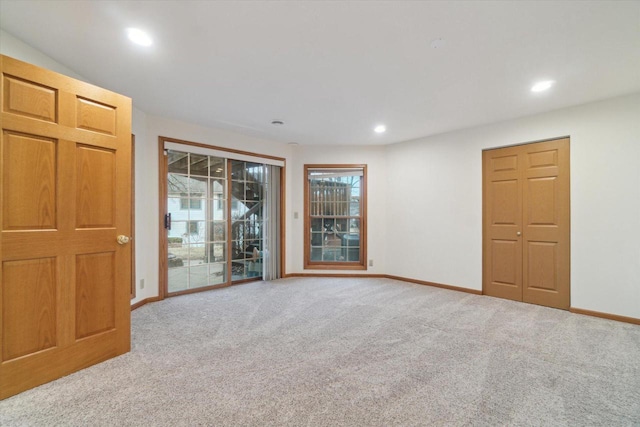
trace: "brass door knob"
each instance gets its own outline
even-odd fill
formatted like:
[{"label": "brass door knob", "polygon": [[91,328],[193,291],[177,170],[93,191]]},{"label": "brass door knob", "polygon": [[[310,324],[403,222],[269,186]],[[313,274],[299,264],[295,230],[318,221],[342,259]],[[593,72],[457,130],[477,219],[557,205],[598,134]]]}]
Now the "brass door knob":
[{"label": "brass door knob", "polygon": [[130,239],[130,237],[124,235],[120,235],[118,236],[117,237],[117,243],[121,245],[123,245],[129,243]]},{"label": "brass door knob", "polygon": [[517,236],[521,236],[521,232],[519,231],[515,234],[517,234]]}]

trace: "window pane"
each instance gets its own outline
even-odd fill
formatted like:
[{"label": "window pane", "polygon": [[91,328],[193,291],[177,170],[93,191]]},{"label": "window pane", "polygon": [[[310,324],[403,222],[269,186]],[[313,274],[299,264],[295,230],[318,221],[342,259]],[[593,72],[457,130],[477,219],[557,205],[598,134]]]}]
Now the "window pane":
[{"label": "window pane", "polygon": [[211,179],[209,185],[209,198],[222,199],[226,199],[226,180],[218,178],[214,179]]},{"label": "window pane", "polygon": [[350,208],[349,215],[352,216],[359,216],[360,214],[360,204],[358,201],[354,202],[352,201],[350,204]]},{"label": "window pane", "polygon": [[337,250],[332,248],[327,248],[323,249],[323,261],[336,261]]},{"label": "window pane", "polygon": [[185,238],[188,233],[187,221],[177,221],[173,218],[171,224],[171,229],[168,234],[169,238],[179,238],[182,243],[188,243]]},{"label": "window pane", "polygon": [[322,248],[312,247],[311,246],[311,250],[310,257],[311,261],[322,261]]},{"label": "window pane", "polygon": [[208,203],[210,207],[210,215],[213,220],[226,220],[226,201],[222,200],[209,200]]},{"label": "window pane", "polygon": [[248,210],[247,206],[245,205],[244,201],[235,199],[233,201],[232,199],[232,204],[231,211],[232,219],[242,220],[243,219],[245,214]]},{"label": "window pane", "polygon": [[167,180],[168,190],[168,196],[170,197],[188,193],[188,178],[186,175],[172,174],[168,174]]},{"label": "window pane", "polygon": [[168,157],[168,172],[171,173],[188,174],[188,153],[179,152],[168,150],[167,159]]},{"label": "window pane", "polygon": [[200,264],[207,263],[208,259],[204,244],[189,244],[189,254],[188,260],[189,266],[199,265]]},{"label": "window pane", "polygon": [[183,209],[183,201],[182,203],[183,198],[177,198],[169,197],[167,201],[168,203],[168,210],[172,215],[172,220],[179,220],[184,218],[177,217],[180,215],[185,215],[184,220],[186,217],[187,213],[180,213],[179,211]]},{"label": "window pane", "polygon": [[205,228],[205,221],[191,220],[186,223],[186,229],[183,235],[183,239],[185,240],[185,243],[203,243],[205,240],[206,229]]},{"label": "window pane", "polygon": [[220,284],[226,282],[227,278],[226,277],[226,273],[227,267],[226,263],[213,263],[209,265],[209,284],[212,285]]},{"label": "window pane", "polygon": [[201,265],[191,266],[189,269],[190,278],[189,288],[192,289],[197,288],[204,287],[209,285],[208,280],[208,271],[209,273],[208,265]]},{"label": "window pane", "polygon": [[226,178],[226,159],[215,157],[210,157],[210,176],[215,177]]},{"label": "window pane", "polygon": [[208,245],[209,249],[209,258],[211,262],[221,262],[226,261],[226,243],[214,243]]},{"label": "window pane", "polygon": [[175,292],[183,290],[188,289],[189,285],[189,268],[185,267],[177,268],[171,268],[171,257],[169,263],[170,267],[168,273],[168,286],[169,292]]},{"label": "window pane", "polygon": [[245,179],[245,173],[244,162],[235,160],[231,160],[232,168],[232,180],[239,181],[244,181]]},{"label": "window pane", "polygon": [[208,235],[207,240],[211,242],[216,241],[226,241],[226,235],[227,221],[215,221],[208,223]]},{"label": "window pane", "polygon": [[209,156],[196,154],[189,154],[190,168],[190,176],[200,176],[207,177],[209,174]]},{"label": "window pane", "polygon": [[192,177],[189,180],[189,196],[193,198],[199,198],[204,197],[207,193],[207,184],[208,178]]}]

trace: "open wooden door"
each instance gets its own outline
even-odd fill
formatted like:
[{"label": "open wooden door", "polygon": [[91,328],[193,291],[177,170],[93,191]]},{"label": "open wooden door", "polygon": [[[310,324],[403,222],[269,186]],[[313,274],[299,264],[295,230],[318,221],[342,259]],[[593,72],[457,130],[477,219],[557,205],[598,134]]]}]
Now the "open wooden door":
[{"label": "open wooden door", "polygon": [[129,98],[1,55],[1,121],[2,134],[0,154],[0,260],[0,398],[4,398],[129,351],[130,347],[130,313],[131,247],[126,240],[131,231],[131,102]]}]

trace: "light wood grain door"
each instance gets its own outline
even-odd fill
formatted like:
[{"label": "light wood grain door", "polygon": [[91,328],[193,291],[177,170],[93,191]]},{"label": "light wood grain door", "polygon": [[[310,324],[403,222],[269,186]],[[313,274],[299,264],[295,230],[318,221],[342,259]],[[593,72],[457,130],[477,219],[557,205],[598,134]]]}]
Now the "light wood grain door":
[{"label": "light wood grain door", "polygon": [[569,138],[491,150],[483,151],[483,259],[483,292],[488,295],[564,309],[568,309],[570,304],[570,251]]},{"label": "light wood grain door", "polygon": [[0,244],[1,271],[0,278],[0,398],[7,397],[128,351],[130,347],[130,313],[131,245],[117,243],[117,235],[129,236],[131,231],[131,99],[2,55],[0,66],[2,74],[0,172],[1,225]]}]

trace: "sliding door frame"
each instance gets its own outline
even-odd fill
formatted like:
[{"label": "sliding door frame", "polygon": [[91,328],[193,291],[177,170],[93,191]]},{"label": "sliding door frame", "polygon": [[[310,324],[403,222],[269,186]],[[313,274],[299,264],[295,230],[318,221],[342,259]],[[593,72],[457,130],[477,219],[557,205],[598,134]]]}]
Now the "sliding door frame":
[{"label": "sliding door frame", "polygon": [[[159,268],[159,287],[158,291],[159,299],[164,299],[169,296],[174,296],[221,288],[258,280],[260,278],[251,278],[232,282],[232,272],[230,268],[231,259],[228,255],[227,281],[225,283],[180,291],[169,294],[168,287],[168,235],[165,226],[165,216],[168,211],[168,198],[167,178],[168,170],[167,157],[165,153],[165,142],[175,143],[187,146],[198,147],[246,156],[256,157],[256,161],[260,158],[271,159],[285,163],[280,169],[280,189],[281,193],[280,206],[281,211],[279,228],[280,248],[279,258],[280,262],[281,276],[285,277],[286,273],[285,266],[285,249],[286,225],[285,216],[286,158],[250,152],[167,137],[159,136],[158,140],[159,156],[158,160],[159,166]],[[229,168],[227,172],[228,186],[228,195],[229,207],[231,202],[231,172]],[[229,244],[231,236],[230,232],[231,222],[229,217],[228,224],[227,246]]]}]

